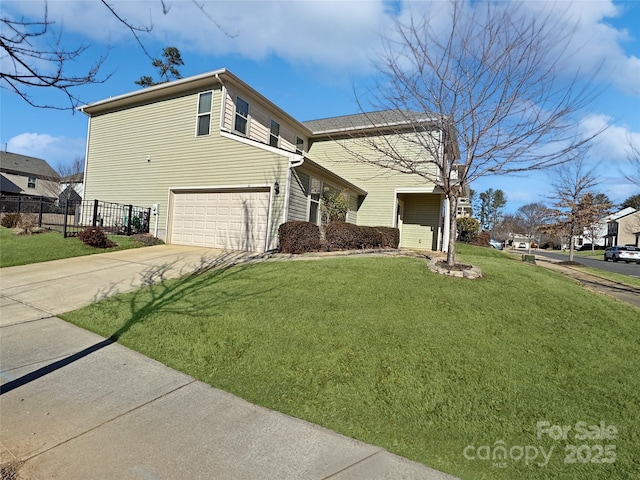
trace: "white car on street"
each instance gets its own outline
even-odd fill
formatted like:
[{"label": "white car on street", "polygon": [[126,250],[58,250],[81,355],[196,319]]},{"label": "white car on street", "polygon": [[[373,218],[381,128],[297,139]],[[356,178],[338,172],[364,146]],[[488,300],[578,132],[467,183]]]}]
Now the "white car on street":
[{"label": "white car on street", "polygon": [[614,262],[623,261],[627,263],[634,261],[640,265],[640,248],[632,246],[613,246],[606,249],[604,255],[604,261],[614,260]]}]

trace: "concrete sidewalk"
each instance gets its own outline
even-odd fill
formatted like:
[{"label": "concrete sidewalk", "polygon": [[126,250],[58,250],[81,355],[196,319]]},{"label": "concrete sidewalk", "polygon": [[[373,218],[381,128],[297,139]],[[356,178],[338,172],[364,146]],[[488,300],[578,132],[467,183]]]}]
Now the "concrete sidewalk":
[{"label": "concrete sidewalk", "polygon": [[230,254],[208,249],[163,245],[0,270],[0,381],[3,389],[0,399],[0,461],[19,461],[21,479],[144,479],[454,479],[445,474],[301,420],[257,406],[209,386],[124,347],[54,317],[101,299],[167,278],[251,259],[241,254]]}]

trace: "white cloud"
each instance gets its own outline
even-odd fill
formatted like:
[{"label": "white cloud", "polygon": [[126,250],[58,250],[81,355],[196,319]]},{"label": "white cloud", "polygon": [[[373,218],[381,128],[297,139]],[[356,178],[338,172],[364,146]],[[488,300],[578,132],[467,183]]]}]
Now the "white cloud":
[{"label": "white cloud", "polygon": [[[152,26],[151,38],[165,45],[173,45],[184,51],[222,55],[237,54],[249,59],[263,59],[274,54],[290,62],[310,63],[341,68],[352,66],[367,66],[372,44],[379,44],[379,34],[385,30],[390,22],[383,0],[355,1],[201,1],[204,13],[191,1],[164,2],[171,8],[165,16],[162,11],[162,3],[158,0],[143,1],[109,2],[120,16],[136,26]],[[48,3],[49,17],[68,34],[78,34],[91,41],[107,44],[135,43],[135,39],[124,25],[117,20],[100,1],[54,1]],[[45,5],[40,2],[3,2],[14,10],[36,17],[42,17]],[[148,44],[148,37],[142,32],[141,39]]]},{"label": "white cloud", "polygon": [[565,52],[562,61],[558,66],[570,75],[579,70],[583,78],[588,79],[592,77],[601,82],[610,83],[625,93],[636,96],[640,96],[640,85],[637,80],[640,76],[640,58],[626,54],[622,45],[631,40],[628,30],[614,28],[606,21],[624,15],[624,6],[609,0],[598,1],[550,2],[528,1],[523,4],[537,19],[547,16],[558,24],[553,30],[554,36],[558,36],[557,47]]},{"label": "white cloud", "polygon": [[56,137],[47,134],[31,133],[23,133],[11,138],[7,143],[7,151],[14,153],[40,158],[46,161],[53,168],[57,170],[64,165],[70,165],[77,158],[85,158],[85,138],[78,138]]},{"label": "white cloud", "polygon": [[[394,13],[406,20],[409,11],[418,16],[432,9],[430,15],[439,15],[446,6],[437,1],[406,1],[393,5],[395,13],[384,0],[340,1],[199,1],[205,13],[201,12],[194,2],[184,0],[164,1],[170,11],[164,15],[161,0],[110,1],[119,16],[137,26],[152,26],[151,38],[164,45],[176,45],[181,51],[215,55],[239,55],[246,58],[260,60],[273,54],[291,63],[313,64],[336,69],[352,68],[365,71],[381,46],[380,36],[391,33]],[[610,81],[624,92],[639,96],[640,58],[624,53],[622,45],[631,39],[628,31],[615,28],[605,22],[624,13],[623,7],[608,0],[582,2],[529,1],[522,4],[526,13],[539,20],[550,14],[550,19],[558,23],[555,33],[562,37],[575,28],[568,41],[558,41],[569,55],[561,64],[569,73],[578,69],[587,77],[595,74],[601,81]],[[50,0],[48,4],[49,18],[67,34],[77,34],[90,42],[136,45],[130,31],[99,1]],[[4,1],[2,7],[41,19],[44,11],[44,1]],[[438,28],[448,25],[444,20],[433,23]],[[142,32],[141,37],[145,42],[149,37]]]},{"label": "white cloud", "polygon": [[623,164],[627,161],[631,144],[640,145],[640,132],[633,132],[626,126],[613,124],[611,117],[599,114],[592,114],[584,118],[580,124],[585,134],[593,134],[606,127],[606,129],[594,139],[592,148],[589,153],[590,160],[605,162],[611,165],[618,165]]}]

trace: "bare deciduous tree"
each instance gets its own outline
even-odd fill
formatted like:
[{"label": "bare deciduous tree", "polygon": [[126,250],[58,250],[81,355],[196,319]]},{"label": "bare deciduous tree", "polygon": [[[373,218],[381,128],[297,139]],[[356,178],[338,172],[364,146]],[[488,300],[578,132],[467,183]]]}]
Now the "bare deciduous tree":
[{"label": "bare deciduous tree", "polygon": [[566,231],[569,241],[569,261],[573,261],[574,253],[573,237],[591,222],[591,210],[586,198],[597,183],[593,169],[588,170],[581,159],[568,165],[555,169],[553,179],[551,183],[553,190],[552,194],[554,201],[553,217],[557,220],[558,224],[566,226]]},{"label": "bare deciduous tree", "polygon": [[517,222],[529,239],[529,246],[528,253],[530,253],[532,241],[531,240],[536,238],[552,216],[552,212],[543,203],[532,203],[521,206],[516,213]]},{"label": "bare deciduous tree", "polygon": [[[0,13],[0,54],[3,58],[0,74],[0,86],[18,95],[30,105],[35,107],[74,111],[82,101],[76,96],[76,89],[80,86],[105,82],[110,78],[110,74],[99,75],[108,54],[108,50],[80,74],[74,73],[78,63],[83,60],[90,45],[83,43],[74,47],[63,46],[63,29],[49,18],[46,1],[41,19],[34,21],[11,18],[7,12]],[[99,0],[102,4],[131,34],[147,57],[154,60],[145,46],[143,36],[152,32],[153,25],[137,24],[121,15],[116,7],[106,0]],[[34,98],[33,94],[41,88],[49,88],[57,90],[65,100],[57,103],[43,103]],[[206,11],[203,4],[191,1],[219,30],[223,29]],[[170,9],[164,0],[159,0],[164,16],[168,14]],[[54,46],[44,46],[49,37],[56,39]]]},{"label": "bare deciduous tree", "polygon": [[389,134],[389,125],[377,123],[375,115],[370,120],[379,134],[360,139],[374,154],[361,155],[353,149],[350,154],[355,160],[400,172],[422,176],[426,183],[434,184],[443,191],[448,203],[448,227],[447,264],[455,264],[456,212],[459,198],[467,193],[470,182],[485,175],[528,171],[556,166],[582,155],[590,140],[601,132],[586,136],[581,133],[576,116],[597,94],[592,81],[579,82],[577,74],[568,79],[560,74],[560,64],[567,53],[559,45],[567,45],[572,33],[555,12],[533,21],[520,2],[467,2],[452,0],[448,3],[434,2],[431,9],[446,5],[446,12],[427,12],[423,17],[412,16],[406,23],[396,20],[395,35],[386,41],[386,51],[377,63],[381,79],[372,91],[370,105],[376,110],[389,110],[404,119],[400,128]]},{"label": "bare deciduous tree", "polygon": [[636,185],[640,186],[640,147],[630,139],[628,140],[629,149],[627,154],[627,158],[629,162],[630,166],[630,170],[625,172],[624,173],[625,178],[632,183]]}]

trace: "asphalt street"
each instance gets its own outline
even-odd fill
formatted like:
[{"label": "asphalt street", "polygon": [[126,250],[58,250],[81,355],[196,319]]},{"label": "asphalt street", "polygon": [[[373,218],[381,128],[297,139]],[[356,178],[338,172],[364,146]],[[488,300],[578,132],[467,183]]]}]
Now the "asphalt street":
[{"label": "asphalt street", "polygon": [[[588,267],[596,268],[610,272],[640,278],[640,265],[634,263],[616,262],[605,262],[603,259],[604,251],[602,251],[602,255],[596,258],[592,257],[585,257],[574,255],[574,261],[582,264]],[[554,253],[543,251],[535,250],[530,253],[559,261],[564,261],[568,260],[568,253],[564,254],[560,253]],[[523,250],[522,252],[518,251],[518,253],[528,253]]]}]

